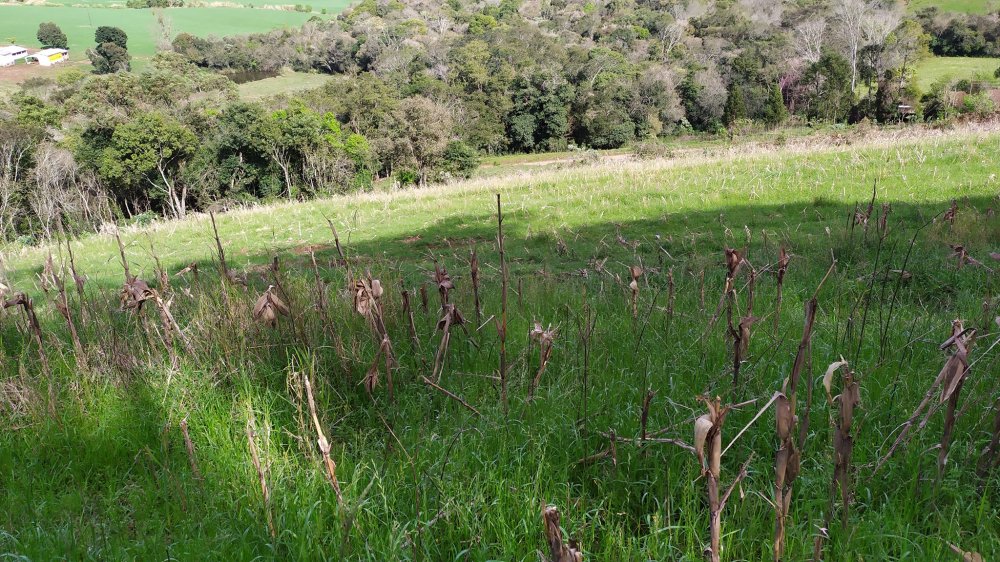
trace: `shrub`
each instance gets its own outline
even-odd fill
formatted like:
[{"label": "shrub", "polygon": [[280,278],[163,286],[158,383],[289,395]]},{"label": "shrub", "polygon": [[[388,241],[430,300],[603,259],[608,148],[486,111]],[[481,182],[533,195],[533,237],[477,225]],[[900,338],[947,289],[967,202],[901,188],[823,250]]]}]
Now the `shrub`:
[{"label": "shrub", "polygon": [[159,215],[155,212],[150,210],[149,211],[145,211],[132,217],[132,223],[138,226],[143,227],[150,225]]},{"label": "shrub", "polygon": [[400,187],[404,187],[410,185],[416,185],[419,181],[419,175],[415,170],[409,169],[400,169],[395,174],[395,178]]},{"label": "shrub", "polygon": [[465,178],[470,177],[472,172],[479,166],[479,156],[476,150],[463,142],[459,141],[451,141],[447,146],[443,154],[442,169],[452,175]]},{"label": "shrub", "polygon": [[633,145],[632,150],[635,156],[641,159],[649,159],[670,158],[674,156],[674,150],[663,142],[657,139],[649,139],[637,143]]}]

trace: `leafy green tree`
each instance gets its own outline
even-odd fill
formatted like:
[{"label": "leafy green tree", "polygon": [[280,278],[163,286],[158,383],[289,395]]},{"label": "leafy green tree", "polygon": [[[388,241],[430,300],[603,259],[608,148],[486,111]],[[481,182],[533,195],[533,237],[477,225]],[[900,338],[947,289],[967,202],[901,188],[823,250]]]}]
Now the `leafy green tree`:
[{"label": "leafy green tree", "polygon": [[841,121],[845,119],[855,102],[853,91],[851,85],[852,73],[850,63],[841,56],[827,51],[823,53],[819,61],[809,66],[802,77],[802,81],[806,86],[806,112],[809,117],[834,121]]},{"label": "leafy green tree", "polygon": [[513,108],[508,116],[507,125],[511,148],[520,151],[551,150],[560,150],[566,148],[566,140],[570,131],[569,113],[574,94],[573,86],[558,73],[550,70],[538,70],[527,76],[522,76],[515,80],[513,87]]},{"label": "leafy green tree", "polygon": [[473,148],[461,141],[450,141],[446,147],[443,154],[441,166],[443,170],[456,177],[468,178],[479,167],[479,155]]},{"label": "leafy green tree", "polygon": [[734,82],[730,87],[724,108],[723,117],[723,121],[725,125],[730,126],[737,121],[742,120],[747,118],[747,111],[742,90],[738,83]]},{"label": "leafy green tree", "polygon": [[158,204],[172,217],[183,218],[186,213],[188,197],[188,183],[178,181],[179,171],[185,161],[195,150],[199,140],[187,127],[175,120],[159,113],[144,113],[115,129],[109,145],[103,152],[100,163],[100,172],[105,179],[125,189],[122,195],[136,197]]},{"label": "leafy green tree", "polygon": [[95,73],[102,74],[106,74],[124,71],[129,71],[131,68],[130,62],[131,56],[126,49],[115,43],[108,42],[99,44],[93,49],[89,50],[87,54],[94,68]]},{"label": "leafy green tree", "polygon": [[58,25],[52,22],[42,22],[39,26],[36,36],[37,40],[45,47],[65,49],[68,48],[68,38]]},{"label": "leafy green tree", "polygon": [[97,44],[112,43],[119,46],[123,49],[127,49],[127,42],[128,38],[126,33],[121,29],[117,27],[107,26],[99,26],[95,32],[95,41]]},{"label": "leafy green tree", "polygon": [[394,167],[416,169],[419,185],[425,185],[439,164],[451,138],[453,122],[450,112],[444,105],[424,97],[413,97],[402,101],[393,115],[393,126],[389,132],[391,140],[391,160]]},{"label": "leafy green tree", "polygon": [[776,84],[770,89],[770,93],[763,109],[762,117],[765,123],[772,126],[777,126],[784,122],[788,117],[788,113],[780,86]]}]

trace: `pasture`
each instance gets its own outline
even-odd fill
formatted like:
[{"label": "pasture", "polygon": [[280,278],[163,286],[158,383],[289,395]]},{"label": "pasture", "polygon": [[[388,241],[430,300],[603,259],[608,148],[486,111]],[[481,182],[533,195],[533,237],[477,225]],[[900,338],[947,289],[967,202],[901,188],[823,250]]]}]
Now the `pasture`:
[{"label": "pasture", "polygon": [[[572,541],[587,560],[700,560],[709,546],[720,560],[774,559],[776,452],[788,442],[776,429],[776,391],[790,395],[802,470],[788,490],[783,547],[786,560],[807,560],[818,546],[824,560],[943,560],[960,548],[993,559],[1000,551],[994,400],[998,399],[996,261],[1000,186],[995,175],[1000,139],[996,123],[948,130],[853,131],[776,143],[748,143],[644,162],[615,157],[416,190],[374,192],[231,211],[207,217],[121,229],[121,247],[108,231],[46,248],[10,248],[3,260],[6,286],[32,297],[39,329],[16,302],[0,318],[2,373],[0,551],[34,559],[66,558],[535,560],[549,552],[541,511],[557,505],[563,520],[550,537]],[[942,348],[956,318],[977,331],[963,379],[931,405],[924,424],[902,431],[925,397],[943,395],[937,373],[956,351]],[[850,363],[831,375],[833,397],[857,379],[860,399],[845,430],[844,397],[829,401],[823,374],[841,356]],[[122,255],[130,273],[150,284],[140,302],[122,288]],[[708,422],[701,396],[739,406]],[[846,463],[835,460],[833,440],[844,431],[853,441]],[[719,520],[709,522],[720,493],[731,490]],[[71,248],[75,270],[87,279],[78,293],[68,268]],[[707,470],[692,451],[704,446],[708,423]],[[831,482],[843,470],[847,503]],[[497,193],[502,207],[502,235],[498,234]]]},{"label": "pasture", "polygon": [[935,83],[943,80],[976,79],[983,79],[994,81],[994,73],[1000,66],[1000,59],[987,57],[930,57],[919,62],[914,71],[915,79],[920,90],[925,92]]},{"label": "pasture", "polygon": [[[35,34],[40,23],[50,21],[60,26],[67,35],[71,52],[74,58],[85,57],[86,50],[94,46],[94,30],[101,25],[118,26],[129,35],[128,48],[135,59],[147,58],[155,54],[158,32],[154,10],[29,5],[25,6],[9,6],[0,6],[0,38],[35,48],[39,47]],[[299,26],[309,18],[311,14],[271,9],[228,8],[172,8],[161,10],[171,25],[172,35],[185,32],[200,36],[223,36],[267,31],[278,28]]]},{"label": "pasture", "polygon": [[909,0],[908,7],[911,12],[915,12],[927,7],[936,7],[943,12],[948,12],[978,14],[985,14],[997,8],[997,2],[994,0]]}]

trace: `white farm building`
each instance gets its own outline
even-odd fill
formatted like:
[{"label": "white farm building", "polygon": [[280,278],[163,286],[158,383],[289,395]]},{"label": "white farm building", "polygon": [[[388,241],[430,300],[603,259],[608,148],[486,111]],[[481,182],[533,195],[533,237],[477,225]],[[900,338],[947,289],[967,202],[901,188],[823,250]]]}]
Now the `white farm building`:
[{"label": "white farm building", "polygon": [[9,66],[13,65],[18,60],[26,57],[28,53],[26,48],[14,45],[8,45],[10,46],[0,47],[0,67]]},{"label": "white farm building", "polygon": [[52,48],[44,49],[26,57],[26,62],[29,64],[37,63],[42,66],[52,66],[57,63],[65,61],[69,58],[68,51],[64,49]]}]

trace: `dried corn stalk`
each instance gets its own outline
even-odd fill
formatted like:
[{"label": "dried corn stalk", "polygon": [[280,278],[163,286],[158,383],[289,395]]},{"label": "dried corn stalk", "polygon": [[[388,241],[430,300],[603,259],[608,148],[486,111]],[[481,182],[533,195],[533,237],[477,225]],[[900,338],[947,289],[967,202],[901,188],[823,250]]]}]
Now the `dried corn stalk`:
[{"label": "dried corn stalk", "polygon": [[984,266],[983,263],[971,257],[965,247],[961,245],[949,245],[952,250],[952,254],[948,257],[956,258],[956,264],[958,269],[962,269],[965,265]]},{"label": "dried corn stalk", "polygon": [[287,306],[277,295],[274,290],[274,286],[270,285],[266,291],[258,298],[252,312],[253,317],[256,321],[267,325],[273,328],[277,327],[278,316],[288,316],[290,313]]},{"label": "dried corn stalk", "polygon": [[407,319],[407,325],[411,341],[413,352],[419,354],[420,350],[420,345],[416,330],[414,316],[412,306],[410,300],[410,294],[408,290],[404,289],[401,292],[403,307],[403,312]]},{"label": "dried corn stalk", "polygon": [[953,225],[957,217],[958,208],[957,201],[953,199],[950,206],[948,210],[946,210],[941,219]]},{"label": "dried corn stalk", "polygon": [[445,267],[440,265],[435,261],[434,265],[435,269],[433,276],[433,279],[437,287],[441,300],[442,311],[449,302],[449,298],[450,292],[454,287],[453,283]]},{"label": "dried corn stalk", "polygon": [[774,332],[777,333],[780,316],[783,291],[783,281],[786,274],[790,261],[790,257],[785,247],[782,246],[779,251],[779,258],[777,263],[776,278],[777,282],[776,291],[776,303],[774,317]]},{"label": "dried corn stalk", "polygon": [[392,369],[396,366],[396,362],[391,342],[384,321],[383,309],[381,299],[384,292],[380,281],[371,277],[370,272],[365,278],[356,280],[354,284],[354,309],[368,320],[374,339],[378,346],[378,350],[372,364],[363,380],[366,388],[370,394],[377,385],[380,367],[384,358],[388,392],[391,401],[394,397]]},{"label": "dried corn stalk", "polygon": [[[72,316],[65,285],[65,279],[54,271],[54,269],[47,267],[48,273],[54,286],[57,290],[58,295],[55,303],[56,309],[65,320],[70,333],[74,348],[74,352],[77,362],[77,366],[84,371],[88,370],[88,365],[86,353],[85,353],[74,322]],[[47,264],[51,264],[52,258],[50,254]]]},{"label": "dried corn stalk", "polygon": [[781,560],[784,555],[786,521],[790,506],[794,482],[800,471],[801,452],[796,448],[794,437],[795,420],[791,402],[784,393],[779,393],[774,403],[777,433],[780,444],[775,457],[775,488],[774,503],[776,519],[774,543],[774,557],[776,561]]},{"label": "dried corn stalk", "polygon": [[953,326],[953,337],[943,345],[950,347],[954,345],[955,351],[948,359],[945,366],[947,373],[942,383],[942,393],[940,399],[941,404],[947,403],[945,417],[945,422],[938,457],[938,481],[942,478],[946,468],[948,455],[954,429],[957,419],[957,408],[961,390],[969,371],[968,352],[975,339],[975,330],[965,331],[961,322],[957,321]]},{"label": "dried corn stalk", "polygon": [[189,458],[189,462],[193,475],[196,480],[202,480],[202,476],[198,468],[196,460],[194,445],[189,433],[187,419],[185,416],[180,423],[180,428],[185,445],[186,450]]},{"label": "dried corn stalk", "polygon": [[[911,416],[903,425],[899,434],[894,442],[878,462],[871,475],[876,474],[901,445],[906,443],[914,426],[921,428],[925,426],[931,414],[942,404],[949,401],[949,410],[953,416],[952,397],[957,404],[957,393],[967,374],[968,368],[968,347],[974,340],[975,330],[964,328],[961,320],[955,319],[952,324],[952,335],[939,347],[944,350],[954,347],[954,351],[946,360],[945,364],[927,391],[923,399]],[[946,419],[946,426],[942,441],[942,451],[939,457],[939,473],[943,469],[947,454],[946,440],[950,442],[951,429]],[[938,387],[942,387],[941,397],[937,406],[930,407],[934,394]],[[917,424],[922,413],[924,418]]]},{"label": "dried corn stalk", "polygon": [[339,503],[343,505],[343,498],[339,482],[336,473],[336,464],[333,460],[330,454],[331,447],[323,431],[318,416],[311,383],[307,375],[303,372],[302,377],[304,385],[311,418],[313,422],[317,435],[317,443],[321,453],[326,471],[327,478],[337,497]]},{"label": "dried corn stalk", "polygon": [[994,404],[995,411],[991,438],[989,443],[983,452],[977,464],[977,474],[982,482],[984,483],[993,470],[1000,464],[1000,398]]},{"label": "dried corn stalk", "polygon": [[569,545],[563,541],[560,523],[560,516],[557,508],[553,506],[547,506],[543,511],[543,519],[546,537],[549,546],[550,556],[550,562],[582,562],[584,558],[582,554],[570,540]]},{"label": "dried corn stalk", "polygon": [[633,318],[638,318],[638,306],[639,284],[639,280],[643,272],[642,268],[639,266],[631,266],[629,272],[630,272],[631,280],[629,286],[631,293],[631,301]]},{"label": "dried corn stalk", "polygon": [[705,556],[712,562],[719,562],[721,554],[721,514],[733,490],[746,475],[750,459],[746,461],[734,481],[724,493],[720,493],[722,446],[722,429],[725,418],[732,406],[722,406],[720,398],[711,399],[706,396],[699,399],[707,405],[708,413],[696,419],[694,431],[694,448],[703,476],[706,480],[710,512],[710,546],[705,549]]},{"label": "dried corn stalk", "polygon": [[536,374],[530,386],[528,393],[527,400],[531,401],[538,386],[549,361],[557,331],[550,326],[544,330],[540,322],[535,322],[534,327],[529,333],[529,338],[538,343],[539,349],[539,366]]},{"label": "dried corn stalk", "polygon": [[[823,378],[823,384],[830,407],[837,406],[837,415],[832,421],[834,427],[833,448],[834,474],[830,484],[828,503],[823,527],[814,540],[813,560],[817,562],[821,560],[824,540],[829,538],[828,532],[834,514],[837,492],[839,487],[842,505],[841,514],[842,527],[846,532],[848,523],[851,494],[850,464],[853,451],[853,436],[851,432],[854,410],[860,403],[860,389],[854,373],[849,367],[848,362],[842,359],[829,365]],[[841,373],[840,391],[835,397],[833,393],[834,379],[837,372]]]},{"label": "dried corn stalk", "polygon": [[20,292],[9,299],[5,299],[3,303],[4,309],[16,306],[21,306],[28,321],[30,331],[38,348],[39,359],[48,384],[48,406],[51,417],[55,419],[57,415],[56,402],[56,392],[55,381],[48,360],[38,319],[35,313],[32,299],[26,293]]},{"label": "dried corn stalk", "polygon": [[673,271],[673,267],[668,269],[668,291],[667,318],[671,322],[674,314],[675,300],[675,281]]},{"label": "dried corn stalk", "polygon": [[272,538],[276,538],[277,534],[271,509],[271,501],[270,490],[267,484],[265,470],[261,463],[256,442],[256,436],[257,430],[256,428],[255,417],[251,408],[250,410],[246,428],[246,433],[252,461],[261,488],[264,507],[269,531]]},{"label": "dried corn stalk", "polygon": [[888,236],[889,229],[888,220],[888,216],[891,210],[891,204],[886,202],[882,204],[882,210],[880,215],[878,224],[881,237],[884,238]]},{"label": "dried corn stalk", "polygon": [[[832,398],[831,402],[836,403],[838,408],[838,414],[834,436],[834,461],[835,467],[833,480],[836,486],[840,488],[842,505],[842,528],[846,530],[849,516],[849,508],[851,496],[850,463],[853,450],[853,437],[851,432],[855,408],[860,404],[860,390],[853,371],[849,369],[847,362],[842,360],[829,366],[824,382],[828,396],[832,393],[832,371],[839,369],[843,375],[840,394]],[[831,503],[833,499],[831,494]]]},{"label": "dried corn stalk", "polygon": [[759,320],[757,317],[751,316],[742,317],[737,327],[730,326],[729,330],[733,340],[733,385],[739,384],[739,375],[741,366],[747,355],[750,341],[752,325]]},{"label": "dried corn stalk", "polygon": [[435,359],[434,370],[431,377],[439,384],[443,373],[444,363],[447,353],[450,341],[450,331],[452,326],[456,325],[461,326],[466,322],[463,316],[454,304],[444,304],[443,315],[437,325],[437,329],[443,333]]},{"label": "dried corn stalk", "polygon": [[476,324],[478,327],[481,323],[481,317],[482,311],[479,293],[479,286],[480,282],[479,277],[479,266],[478,257],[475,248],[471,249],[470,264],[470,273],[473,289],[475,313],[476,317]]},{"label": "dried corn stalk", "polygon": [[724,248],[727,271],[724,288],[723,292],[716,310],[708,324],[707,330],[710,330],[717,320],[722,311],[724,306],[728,303],[728,315],[732,315],[735,298],[735,279],[745,264],[752,269],[752,267],[741,252],[730,248]]},{"label": "dried corn stalk", "polygon": [[133,310],[140,311],[144,302],[148,299],[148,295],[150,288],[146,282],[136,277],[130,277],[124,284],[120,293],[120,299],[122,310]]}]

